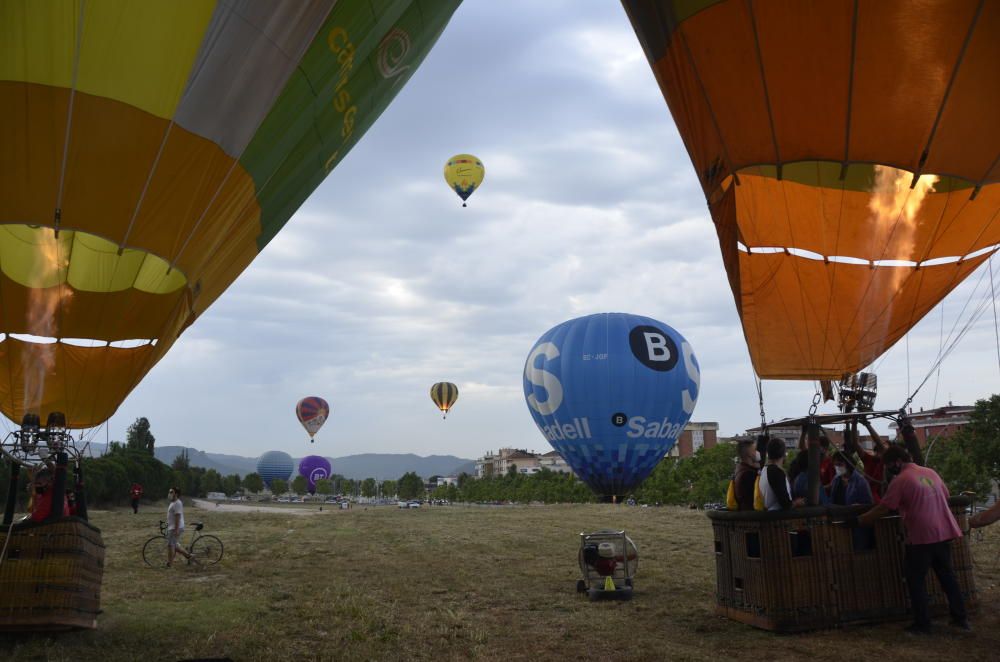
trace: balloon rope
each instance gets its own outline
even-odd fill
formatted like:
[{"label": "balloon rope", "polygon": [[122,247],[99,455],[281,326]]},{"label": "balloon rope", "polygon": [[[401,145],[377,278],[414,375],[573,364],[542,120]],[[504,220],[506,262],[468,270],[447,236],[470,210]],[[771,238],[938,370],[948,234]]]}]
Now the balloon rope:
[{"label": "balloon rope", "polygon": [[988,261],[990,277],[992,302],[994,321],[994,327],[996,340],[998,363],[998,369],[1000,369],[1000,329],[998,329],[998,324],[996,298],[995,287],[993,276],[992,263],[993,257],[992,255]]}]

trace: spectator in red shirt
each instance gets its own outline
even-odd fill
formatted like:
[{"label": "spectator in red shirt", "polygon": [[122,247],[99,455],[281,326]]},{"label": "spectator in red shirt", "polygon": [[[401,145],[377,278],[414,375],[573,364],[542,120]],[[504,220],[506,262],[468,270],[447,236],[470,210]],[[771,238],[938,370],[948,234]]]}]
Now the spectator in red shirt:
[{"label": "spectator in red shirt", "polygon": [[927,573],[932,567],[948,599],[952,625],[962,630],[970,630],[962,593],[952,567],[950,543],[963,535],[948,505],[949,491],[939,475],[934,470],[914,464],[909,453],[900,446],[893,446],[884,452],[881,458],[886,471],[893,478],[886,489],[881,502],[858,519],[858,525],[869,526],[893,510],[899,511],[906,534],[904,573],[911,599],[914,621],[906,630],[912,634],[931,634],[931,624],[926,586]]},{"label": "spectator in red shirt", "polygon": [[130,499],[134,515],[138,512],[139,501],[143,493],[143,488],[141,484],[137,483],[133,483],[130,489]]}]

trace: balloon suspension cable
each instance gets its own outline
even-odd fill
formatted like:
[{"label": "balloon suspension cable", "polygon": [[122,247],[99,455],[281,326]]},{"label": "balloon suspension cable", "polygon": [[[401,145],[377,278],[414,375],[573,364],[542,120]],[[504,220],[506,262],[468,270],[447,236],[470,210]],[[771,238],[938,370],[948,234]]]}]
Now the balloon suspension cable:
[{"label": "balloon suspension cable", "polygon": [[822,394],[820,392],[816,392],[813,397],[811,405],[808,412],[808,416],[811,417],[815,416],[817,410],[822,398]]},{"label": "balloon suspension cable", "polygon": [[996,342],[998,365],[998,370],[1000,370],[1000,328],[998,328],[998,321],[996,299],[995,286],[993,277],[992,262],[993,256],[991,256],[988,263],[990,278],[992,304],[994,320],[994,327]]},{"label": "balloon suspension cable", "polygon": [[755,386],[758,394],[759,406],[759,411],[761,422],[761,434],[767,435],[767,427],[766,416],[762,392],[762,381],[754,373]]},{"label": "balloon suspension cable", "polygon": [[[989,270],[983,270],[982,274],[964,304],[949,332],[948,339],[942,344],[942,348],[923,379],[908,397],[900,409],[904,413],[912,403],[917,394],[935,373],[959,343],[986,311],[991,302],[995,307],[995,282],[991,266]],[[990,291],[983,294],[982,299],[971,311],[965,323],[959,329],[959,323],[979,289],[988,273],[990,277]],[[1000,349],[998,349],[998,362],[1000,362]],[[997,346],[1000,347],[1000,339]]]}]

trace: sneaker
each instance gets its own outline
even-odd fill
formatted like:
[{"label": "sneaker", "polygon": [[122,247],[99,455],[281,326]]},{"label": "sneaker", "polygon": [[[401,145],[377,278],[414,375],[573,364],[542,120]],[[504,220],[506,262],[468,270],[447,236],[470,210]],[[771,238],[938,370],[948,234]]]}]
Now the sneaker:
[{"label": "sneaker", "polygon": [[972,628],[970,624],[967,619],[960,619],[952,618],[949,622],[950,626],[957,629],[968,632],[972,632]]},{"label": "sneaker", "polygon": [[914,623],[903,629],[905,633],[912,636],[926,636],[931,635],[931,630],[930,626],[924,626]]}]

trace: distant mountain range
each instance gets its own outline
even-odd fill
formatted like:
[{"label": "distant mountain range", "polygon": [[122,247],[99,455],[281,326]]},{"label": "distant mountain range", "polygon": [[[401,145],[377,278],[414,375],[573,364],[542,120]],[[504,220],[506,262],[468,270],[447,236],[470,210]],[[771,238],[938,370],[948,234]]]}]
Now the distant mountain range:
[{"label": "distant mountain range", "polygon": [[[413,454],[379,454],[367,453],[336,458],[326,457],[331,463],[333,472],[352,479],[374,478],[378,480],[394,480],[411,471],[425,479],[434,475],[445,476],[456,475],[464,471],[471,474],[475,473],[475,461],[448,455],[433,455],[424,457]],[[214,469],[223,475],[238,474],[242,477],[256,471],[257,458],[226,454],[205,452],[197,449],[178,446],[155,446],[155,457],[168,465],[186,449],[192,466]],[[92,455],[99,455],[104,452],[104,444],[91,443]],[[296,457],[292,459],[296,466],[301,458]]]}]

